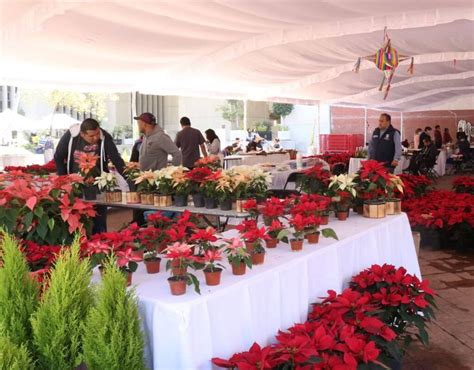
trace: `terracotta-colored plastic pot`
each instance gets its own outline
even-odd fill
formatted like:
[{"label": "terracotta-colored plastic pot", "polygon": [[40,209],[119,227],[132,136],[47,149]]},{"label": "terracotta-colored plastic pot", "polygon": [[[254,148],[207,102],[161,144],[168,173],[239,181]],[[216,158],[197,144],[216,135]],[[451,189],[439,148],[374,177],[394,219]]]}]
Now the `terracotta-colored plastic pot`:
[{"label": "terracotta-colored plastic pot", "polygon": [[242,262],[238,263],[233,263],[232,265],[232,269],[233,275],[244,275],[246,272],[246,264]]},{"label": "terracotta-colored plastic pot", "polygon": [[301,239],[292,239],[291,241],[290,239],[290,244],[292,251],[301,251],[303,248],[303,240]]},{"label": "terracotta-colored plastic pot", "polygon": [[309,234],[307,235],[307,239],[309,244],[317,244],[319,241],[320,232],[316,232],[316,233]]},{"label": "terracotta-colored plastic pot", "polygon": [[325,215],[323,216],[321,216],[321,225],[328,225],[329,221],[329,216]]},{"label": "terracotta-colored plastic pot", "polygon": [[248,253],[252,253],[253,252],[255,248],[254,247],[254,243],[252,242],[247,242],[246,240],[245,245]]},{"label": "terracotta-colored plastic pot", "polygon": [[274,238],[270,239],[269,239],[265,241],[266,243],[266,247],[269,248],[276,248],[276,247],[278,243],[278,239]]},{"label": "terracotta-colored plastic pot", "polygon": [[168,281],[170,286],[171,294],[174,295],[182,295],[186,293],[186,289],[187,285],[185,279],[180,279],[168,278]]},{"label": "terracotta-colored plastic pot", "polygon": [[127,277],[126,284],[127,287],[131,285],[132,281],[132,277],[133,273],[129,271],[126,272],[126,279]]},{"label": "terracotta-colored plastic pot", "polygon": [[140,259],[143,260],[144,256],[144,250],[135,250],[131,252],[131,254],[132,256]]},{"label": "terracotta-colored plastic pot", "polygon": [[256,253],[254,252],[251,257],[252,257],[252,264],[255,265],[260,265],[264,263],[264,261],[265,253]]},{"label": "terracotta-colored plastic pot", "polygon": [[159,258],[155,258],[157,259],[149,259],[145,260],[145,264],[146,268],[148,274],[152,274],[159,273],[160,271],[160,265],[161,259]]},{"label": "terracotta-colored plastic pot", "polygon": [[338,220],[343,221],[347,220],[348,215],[348,211],[339,211],[338,210],[337,215]]},{"label": "terracotta-colored plastic pot", "polygon": [[204,270],[205,277],[206,283],[209,286],[216,286],[220,284],[222,269],[218,268],[217,267],[214,271],[208,270]]}]

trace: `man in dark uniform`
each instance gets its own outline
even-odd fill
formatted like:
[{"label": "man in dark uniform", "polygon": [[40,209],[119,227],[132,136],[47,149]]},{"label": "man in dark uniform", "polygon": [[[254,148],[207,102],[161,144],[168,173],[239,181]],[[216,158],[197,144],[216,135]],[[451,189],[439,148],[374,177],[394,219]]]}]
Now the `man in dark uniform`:
[{"label": "man in dark uniform", "polygon": [[369,145],[369,159],[375,160],[383,163],[389,172],[393,173],[400,159],[402,153],[402,149],[400,136],[400,132],[391,125],[391,116],[386,113],[381,113],[379,120],[379,127],[374,130],[371,141]]}]

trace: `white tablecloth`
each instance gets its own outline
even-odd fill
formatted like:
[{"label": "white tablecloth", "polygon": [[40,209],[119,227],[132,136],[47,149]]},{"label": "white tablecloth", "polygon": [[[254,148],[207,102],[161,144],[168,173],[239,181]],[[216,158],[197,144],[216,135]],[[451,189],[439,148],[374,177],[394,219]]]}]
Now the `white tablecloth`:
[{"label": "white tablecloth", "polygon": [[[339,236],[339,241],[322,238],[318,245],[305,245],[303,252],[291,252],[289,245],[281,244],[275,249],[267,251],[265,265],[256,266],[244,276],[233,276],[229,267],[223,272],[221,285],[216,287],[205,286],[203,272],[196,273],[202,285],[200,297],[191,289],[183,296],[171,296],[167,281],[168,273],[163,272],[153,275],[147,275],[142,264],[133,276],[133,285],[137,284],[136,289],[147,342],[146,353],[149,367],[155,369],[210,369],[212,357],[228,357],[236,352],[247,350],[255,341],[266,346],[278,332],[306,319],[310,302],[315,302],[330,289],[341,292],[353,275],[375,263],[389,263],[407,268],[408,272],[420,276],[420,271],[409,224],[406,215],[390,216],[384,219],[368,219],[352,213],[348,221],[342,222],[332,218],[329,224]],[[226,236],[236,232],[227,231]],[[162,271],[165,264],[162,260]]]},{"label": "white tablecloth", "polygon": [[[441,150],[438,157],[437,161],[434,167],[434,171],[435,170],[439,176],[444,176],[446,173],[446,166],[447,154],[446,150]],[[368,160],[363,158],[351,158],[349,164],[349,171],[348,169],[349,174],[353,174],[357,172],[361,166],[361,161]],[[399,174],[409,166],[409,159],[404,156],[402,156],[394,172],[395,174]]]},{"label": "white tablecloth", "polygon": [[228,156],[224,158],[224,161],[227,162],[227,168],[230,168],[234,166],[245,165],[250,166],[258,164],[268,163],[273,164],[281,164],[289,160],[289,153],[274,153],[276,154],[260,155],[254,155],[250,154],[248,155],[238,155]]}]

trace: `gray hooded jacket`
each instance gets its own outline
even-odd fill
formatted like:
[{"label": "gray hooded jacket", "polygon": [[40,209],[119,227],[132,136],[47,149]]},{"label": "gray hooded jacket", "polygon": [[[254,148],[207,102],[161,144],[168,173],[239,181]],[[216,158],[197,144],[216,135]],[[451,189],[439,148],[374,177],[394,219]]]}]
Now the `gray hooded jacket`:
[{"label": "gray hooded jacket", "polygon": [[181,165],[182,157],[181,152],[168,135],[156,124],[152,132],[147,135],[144,135],[142,145],[141,143],[140,150],[139,161],[141,170],[157,170],[166,167],[168,163],[168,155],[172,155],[172,165],[177,166]]}]

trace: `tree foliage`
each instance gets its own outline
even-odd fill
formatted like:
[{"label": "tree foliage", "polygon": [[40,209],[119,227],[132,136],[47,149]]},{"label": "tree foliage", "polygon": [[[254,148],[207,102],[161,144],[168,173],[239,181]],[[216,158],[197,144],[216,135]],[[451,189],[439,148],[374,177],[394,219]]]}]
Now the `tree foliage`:
[{"label": "tree foliage", "polygon": [[0,336],[8,336],[13,344],[18,346],[24,344],[27,348],[31,348],[32,329],[30,321],[30,317],[37,307],[39,299],[39,288],[37,283],[34,279],[30,278],[27,263],[18,246],[18,243],[10,236],[0,230],[0,253],[2,256],[3,266],[0,270]]},{"label": "tree foliage", "polygon": [[136,298],[132,290],[127,291],[124,274],[116,267],[116,263],[111,258],[106,265],[102,284],[98,289],[96,303],[87,316],[84,327],[84,361],[88,369],[93,370],[107,369],[111,370],[130,369],[144,369],[143,356],[143,341]]},{"label": "tree foliage", "polygon": [[277,116],[280,117],[285,117],[289,115],[294,109],[294,105],[292,104],[277,103],[273,103],[272,106],[272,113]]},{"label": "tree foliage", "polygon": [[31,319],[34,337],[34,343],[37,353],[39,367],[43,369],[72,369],[79,365],[82,359],[82,324],[92,304],[93,297],[89,286],[91,274],[89,260],[81,260],[79,254],[79,238],[76,238],[71,247],[63,249],[51,273],[49,286],[44,295],[42,303]]},{"label": "tree foliage", "polygon": [[101,93],[86,93],[69,91],[51,90],[22,90],[22,100],[28,103],[38,97],[42,98],[55,110],[63,106],[70,108],[78,112],[90,112],[100,121],[106,116],[107,110],[107,102],[111,100],[118,100],[117,96],[113,94]]},{"label": "tree foliage", "polygon": [[8,336],[0,335],[0,370],[26,370],[35,369],[30,359],[30,355],[28,351],[25,346],[20,346],[15,344]]},{"label": "tree foliage", "polygon": [[241,124],[243,123],[244,113],[244,104],[242,100],[236,100],[230,99],[225,101],[227,102],[218,108],[222,115],[223,119],[227,120],[227,121],[231,122],[233,129],[237,129],[241,128]]}]

